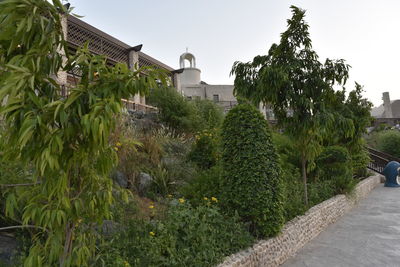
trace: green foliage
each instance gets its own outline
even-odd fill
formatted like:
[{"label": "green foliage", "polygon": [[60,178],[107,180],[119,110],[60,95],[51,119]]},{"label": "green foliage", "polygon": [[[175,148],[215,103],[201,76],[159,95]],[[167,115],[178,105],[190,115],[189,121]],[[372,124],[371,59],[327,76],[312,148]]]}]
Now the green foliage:
[{"label": "green foliage", "polygon": [[172,87],[168,87],[164,88],[160,88],[152,91],[148,98],[148,102],[155,106],[159,108],[160,114],[160,120],[164,123],[169,127],[179,132],[191,133],[195,132],[200,129],[200,125],[197,122],[201,119],[196,109],[195,105],[188,101]]},{"label": "green foliage", "polygon": [[187,182],[180,190],[181,194],[186,198],[189,199],[192,204],[197,205],[203,202],[204,196],[213,196],[219,199],[221,194],[221,180],[222,170],[221,166],[217,165],[209,169],[198,172],[196,176]]},{"label": "green foliage", "polygon": [[[113,144],[109,144],[110,134],[115,126],[115,117],[121,110],[121,99],[138,93],[144,94],[151,88],[157,87],[156,79],[164,80],[164,75],[150,69],[139,69],[133,72],[124,64],[108,65],[105,57],[90,55],[87,45],[77,51],[74,56],[69,55],[66,42],[63,38],[60,11],[67,12],[58,0],[53,0],[53,5],[44,0],[8,0],[0,2],[0,91],[1,115],[5,121],[6,134],[2,137],[10,149],[4,150],[4,157],[17,160],[27,165],[32,164],[32,175],[19,182],[33,184],[29,186],[7,187],[5,205],[6,216],[21,223],[20,227],[31,226],[33,244],[24,263],[25,266],[86,266],[95,253],[96,224],[111,216],[111,208],[114,201],[112,194],[112,182],[109,178],[109,172],[115,166],[117,159]],[[55,77],[59,70],[70,71],[78,67],[82,74],[80,82],[72,89],[68,98],[61,98],[61,86],[56,82]],[[67,54],[65,60],[58,51],[63,51]],[[139,75],[143,72],[147,72],[147,78]]]},{"label": "green foliage", "polygon": [[283,185],[284,183],[283,190],[283,207],[285,222],[289,221],[295,217],[303,214],[308,209],[304,204],[303,198],[304,192],[304,188],[300,178],[300,172],[296,177],[296,174],[288,173],[283,172]]},{"label": "green foliage", "polygon": [[210,200],[204,200],[202,205],[195,207],[181,200],[172,200],[163,220],[147,221],[132,220],[116,239],[102,245],[102,249],[107,252],[102,260],[106,266],[128,266],[126,260],[131,266],[213,266],[222,261],[224,257],[250,245],[253,240],[251,236],[238,221],[237,216],[229,217],[221,215],[218,207]]},{"label": "green foliage", "polygon": [[280,231],[283,222],[282,191],[282,187],[277,155],[271,139],[271,134],[267,123],[259,111],[253,106],[249,104],[240,104],[232,109],[227,115],[222,128],[222,164],[224,172],[222,181],[223,199],[223,204],[230,213],[237,211],[242,220],[250,223],[252,232],[257,236],[266,237],[275,235]]},{"label": "green foliage", "polygon": [[351,156],[351,165],[352,163],[353,174],[355,177],[364,178],[368,176],[368,170],[367,168],[368,164],[371,160],[369,156],[369,153],[363,148],[360,149],[360,150],[355,153],[353,152]]},{"label": "green foliage", "polygon": [[316,52],[312,50],[312,44],[307,24],[304,19],[306,12],[292,5],[292,17],[288,21],[288,29],[281,36],[280,43],[272,45],[267,55],[255,57],[253,61],[247,63],[235,62],[231,72],[235,75],[235,93],[248,99],[257,104],[261,101],[272,106],[278,122],[294,139],[301,156],[302,170],[305,189],[305,200],[307,204],[307,169],[313,168],[313,161],[321,150],[322,131],[332,119],[330,115],[326,113],[326,108],[325,104],[333,91],[333,86],[344,84],[348,77],[349,66],[342,60],[334,60],[326,59],[325,63],[321,63]]},{"label": "green foliage", "polygon": [[400,157],[400,132],[397,130],[385,130],[387,131],[382,131],[378,133],[377,134],[377,146],[376,144],[377,149],[381,151],[396,157]]},{"label": "green foliage", "polygon": [[293,143],[293,140],[287,135],[275,132],[272,132],[272,137],[279,159],[279,164],[282,171],[281,175],[283,184],[283,215],[285,219],[285,222],[289,221],[295,217],[304,213],[308,209],[304,204],[303,198],[304,194],[304,188],[301,182],[301,176],[299,168],[300,166],[300,156]]},{"label": "green foliage", "polygon": [[[336,181],[334,180],[321,180],[319,181],[310,183],[309,186],[310,200],[309,207],[315,206],[316,205],[328,199],[333,197],[337,194],[336,189]],[[339,179],[342,177],[338,177]]]},{"label": "green foliage", "polygon": [[204,130],[211,130],[220,126],[223,119],[223,112],[216,104],[209,100],[201,100],[189,101],[179,94],[175,88],[170,87],[153,90],[148,98],[148,102],[158,107],[160,111],[160,120],[168,126],[180,133],[195,133]]},{"label": "green foliage", "polygon": [[208,169],[216,164],[219,156],[217,134],[212,131],[205,131],[197,135],[196,134],[196,139],[192,146],[192,149],[188,156],[189,160],[195,163],[199,168],[204,169]]},{"label": "green foliage", "polygon": [[213,102],[209,100],[205,99],[203,100],[195,100],[194,103],[199,113],[204,125],[202,129],[209,130],[213,130],[220,127],[222,124],[224,117],[224,115],[222,109]]},{"label": "green foliage", "polygon": [[350,193],[356,184],[356,180],[352,178],[351,158],[349,153],[346,148],[338,146],[329,146],[331,147],[326,147],[316,160],[317,164],[317,171],[319,180],[324,180],[333,181],[333,185],[335,189],[335,194]]}]

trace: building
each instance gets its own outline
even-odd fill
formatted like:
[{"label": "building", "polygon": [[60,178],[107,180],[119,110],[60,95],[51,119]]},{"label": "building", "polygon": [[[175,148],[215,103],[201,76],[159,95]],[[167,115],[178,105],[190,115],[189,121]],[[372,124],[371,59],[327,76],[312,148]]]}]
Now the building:
[{"label": "building", "polygon": [[[63,24],[64,37],[67,41],[69,52],[73,54],[76,50],[87,42],[89,42],[89,49],[91,53],[99,55],[104,55],[107,59],[108,64],[113,65],[117,63],[126,63],[132,70],[136,65],[140,67],[147,66],[151,66],[165,70],[173,82],[174,80],[175,70],[169,66],[142,52],[141,51],[142,45],[131,46],[90,25],[79,19],[71,15],[63,17],[62,25]],[[70,73],[62,72],[58,72],[58,81],[63,87],[63,94],[68,96],[68,88],[74,87],[74,85],[79,77],[79,70]],[[145,111],[152,110],[156,110],[156,108],[148,105],[146,105],[146,100],[144,96],[136,95],[129,99],[124,100],[126,107],[130,110],[141,110]]]},{"label": "building", "polygon": [[390,98],[389,92],[384,92],[383,94],[382,101],[383,99],[383,104],[378,107],[376,107],[371,110],[371,116],[375,118],[375,124],[378,124],[385,123],[392,126],[400,123],[400,99],[391,101]]},{"label": "building", "polygon": [[[196,67],[196,59],[194,55],[188,52],[185,52],[180,56],[179,61],[180,69],[175,71],[174,83],[177,90],[183,95],[189,99],[207,99],[212,101],[222,107],[225,113],[229,111],[233,107],[239,103],[234,95],[234,85],[211,85],[201,80],[201,70]],[[272,120],[274,119],[272,109],[265,107],[260,103],[260,110],[266,118]]]},{"label": "building", "polygon": [[224,108],[225,113],[234,106],[237,105],[237,100],[233,93],[234,85],[211,85],[201,80],[201,70],[197,68],[196,63],[196,59],[194,55],[188,52],[181,54],[179,61],[180,69],[177,73],[175,79],[175,85],[177,90],[183,95],[189,99],[208,99],[213,101]]},{"label": "building", "polygon": [[[167,74],[170,78],[173,86],[183,95],[189,99],[208,99],[213,101],[222,107],[226,113],[238,103],[236,98],[233,93],[234,85],[211,85],[201,80],[201,70],[196,67],[196,59],[194,55],[187,52],[181,55],[179,61],[180,69],[175,69],[146,54],[141,51],[142,45],[131,46],[125,43],[71,15],[63,16],[63,25],[64,37],[68,44],[69,53],[73,54],[80,47],[89,41],[89,49],[92,54],[104,55],[107,59],[108,64],[113,65],[117,63],[126,63],[130,68],[147,66],[151,66],[165,70]],[[63,94],[68,95],[69,88],[73,87],[80,75],[78,70],[68,73],[60,71],[58,74],[58,81],[63,87]],[[145,96],[136,95],[129,99],[123,100],[128,110],[141,110],[143,111],[156,110],[156,108],[146,104]],[[267,118],[271,118],[272,111],[260,105],[260,110]]]}]

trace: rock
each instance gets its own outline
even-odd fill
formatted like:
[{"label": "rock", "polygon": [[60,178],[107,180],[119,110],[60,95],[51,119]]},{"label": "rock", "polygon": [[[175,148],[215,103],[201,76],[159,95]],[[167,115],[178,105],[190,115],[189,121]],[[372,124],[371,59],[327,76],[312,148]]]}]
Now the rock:
[{"label": "rock", "polygon": [[151,176],[149,174],[142,172],[139,175],[138,184],[138,188],[139,194],[143,195],[147,190],[151,184],[153,180]]},{"label": "rock", "polygon": [[117,223],[111,220],[104,220],[101,228],[102,232],[102,234],[106,235],[110,235],[114,234],[117,230],[120,230],[120,225]]},{"label": "rock", "polygon": [[125,174],[119,171],[115,171],[111,176],[114,181],[121,187],[123,188],[127,188],[128,186],[128,180]]},{"label": "rock", "polygon": [[7,266],[12,265],[12,260],[15,256],[17,252],[17,240],[13,237],[5,235],[0,234],[0,266],[3,266],[2,264],[6,264],[4,266]]}]

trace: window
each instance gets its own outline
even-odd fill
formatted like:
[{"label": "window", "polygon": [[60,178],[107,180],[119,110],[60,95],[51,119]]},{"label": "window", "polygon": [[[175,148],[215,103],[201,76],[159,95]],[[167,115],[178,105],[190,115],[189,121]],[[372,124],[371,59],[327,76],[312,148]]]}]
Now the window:
[{"label": "window", "polygon": [[219,102],[219,96],[220,95],[216,94],[214,95],[213,96],[213,101],[215,102]]}]

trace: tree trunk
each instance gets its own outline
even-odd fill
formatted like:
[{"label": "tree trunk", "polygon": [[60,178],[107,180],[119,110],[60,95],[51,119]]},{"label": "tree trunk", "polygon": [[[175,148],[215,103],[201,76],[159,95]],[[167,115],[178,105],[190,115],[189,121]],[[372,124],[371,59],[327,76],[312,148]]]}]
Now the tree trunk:
[{"label": "tree trunk", "polygon": [[306,160],[304,156],[302,158],[302,172],[304,187],[304,202],[307,207],[308,205],[308,198],[307,181],[306,164]]},{"label": "tree trunk", "polygon": [[68,222],[66,226],[66,239],[65,241],[63,254],[61,255],[60,262],[60,267],[64,267],[67,259],[70,255],[72,247],[72,241],[73,229],[74,227],[72,222]]}]

